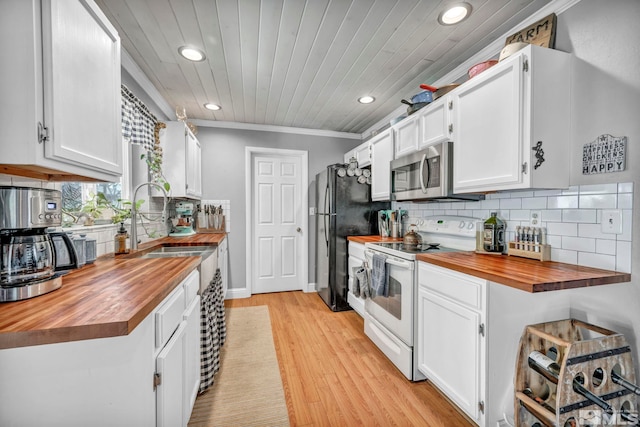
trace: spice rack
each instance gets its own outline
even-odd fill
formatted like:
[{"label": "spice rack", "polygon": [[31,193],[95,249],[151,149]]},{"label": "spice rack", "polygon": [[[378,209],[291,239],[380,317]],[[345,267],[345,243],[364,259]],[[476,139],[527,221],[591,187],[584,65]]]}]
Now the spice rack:
[{"label": "spice rack", "polygon": [[526,245],[529,249],[519,249],[518,246],[524,246],[524,244],[520,242],[515,242],[513,241],[508,243],[508,247],[507,251],[508,255],[528,258],[535,259],[542,261],[547,261],[551,259],[551,246],[547,244],[533,243],[527,243]]},{"label": "spice rack", "polygon": [[[586,389],[612,406],[617,417],[621,409],[635,414],[639,409],[637,395],[612,381],[612,372],[616,372],[633,384],[636,380],[630,346],[623,335],[604,328],[573,319],[562,320],[526,326],[520,341],[516,368],[514,405],[516,426],[530,426],[537,422],[549,426],[557,426],[602,425],[602,421],[594,423],[595,418],[604,414],[603,410],[583,396],[573,390],[573,379],[584,377],[583,385]],[[557,355],[556,362],[561,366],[557,385],[529,367],[528,359],[531,352],[536,351],[549,354],[554,348]],[[524,393],[526,389],[530,389],[536,397],[533,398]]]}]

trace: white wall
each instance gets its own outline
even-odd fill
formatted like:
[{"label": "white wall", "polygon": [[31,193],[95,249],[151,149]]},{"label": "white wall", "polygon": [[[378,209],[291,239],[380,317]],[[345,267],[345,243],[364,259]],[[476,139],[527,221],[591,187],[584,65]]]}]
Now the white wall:
[{"label": "white wall", "polygon": [[[212,199],[229,200],[233,215],[231,219],[234,225],[228,237],[230,270],[229,275],[229,288],[236,289],[246,287],[246,235],[244,226],[246,219],[245,196],[245,146],[303,150],[308,151],[309,189],[308,198],[309,206],[315,206],[315,175],[330,164],[343,162],[343,154],[358,145],[362,141],[353,139],[262,131],[215,128],[200,126],[197,137],[202,147],[202,177],[203,199]],[[309,261],[308,279],[309,283],[315,283],[315,217],[309,216]]]}]

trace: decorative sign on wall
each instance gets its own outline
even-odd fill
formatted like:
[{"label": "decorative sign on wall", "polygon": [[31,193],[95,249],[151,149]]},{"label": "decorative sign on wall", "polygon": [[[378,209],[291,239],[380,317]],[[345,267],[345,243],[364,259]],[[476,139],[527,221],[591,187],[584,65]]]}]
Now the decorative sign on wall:
[{"label": "decorative sign on wall", "polygon": [[607,134],[599,136],[595,141],[585,144],[583,148],[583,175],[616,172],[625,171],[626,148],[627,144],[627,137],[616,137]]},{"label": "decorative sign on wall", "polygon": [[548,48],[555,48],[555,35],[557,16],[553,13],[525,28],[506,38],[505,46],[515,42],[525,42]]}]

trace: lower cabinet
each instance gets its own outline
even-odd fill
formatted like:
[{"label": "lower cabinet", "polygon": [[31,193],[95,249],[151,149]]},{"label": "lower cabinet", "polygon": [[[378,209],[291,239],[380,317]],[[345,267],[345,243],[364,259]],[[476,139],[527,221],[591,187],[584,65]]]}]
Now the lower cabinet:
[{"label": "lower cabinet", "polygon": [[483,320],[485,316],[484,291],[486,287],[486,281],[472,277],[467,278],[456,272],[421,263],[419,267],[418,310],[417,332],[418,336],[418,369],[435,384],[475,422],[481,425],[480,418],[483,397],[481,395],[481,369],[484,359],[483,344]]},{"label": "lower cabinet", "polygon": [[418,369],[444,394],[476,423],[481,427],[497,425],[505,416],[512,421],[514,409],[514,391],[513,384],[519,341],[523,331],[527,325],[570,317],[570,299],[576,290],[530,293],[424,262],[418,262],[418,289],[416,331],[416,341]]},{"label": "lower cabinet", "polygon": [[36,426],[43,425],[73,427],[95,427],[128,426],[145,427],[168,426],[173,427],[186,426],[190,416],[200,374],[199,347],[200,308],[198,292],[199,274],[196,269],[155,309],[141,321],[129,335],[0,350],[0,426]]},{"label": "lower cabinet", "polygon": [[349,242],[348,247],[348,293],[347,300],[349,304],[360,316],[364,317],[364,299],[361,298],[353,293],[355,276],[354,277],[353,267],[360,267],[363,263],[365,259],[365,246],[366,245],[354,242]]}]

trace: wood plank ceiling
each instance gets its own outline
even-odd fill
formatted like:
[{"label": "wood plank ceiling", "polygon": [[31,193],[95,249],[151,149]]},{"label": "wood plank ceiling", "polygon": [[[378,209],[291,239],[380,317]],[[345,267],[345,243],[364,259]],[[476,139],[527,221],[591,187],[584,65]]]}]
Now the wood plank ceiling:
[{"label": "wood plank ceiling", "polygon": [[[450,0],[124,0],[96,0],[99,6],[118,31],[124,48],[170,105],[185,107],[189,119],[226,121],[361,133],[397,109],[402,98],[408,99],[420,91],[419,83],[434,83],[547,4],[551,0],[467,0],[473,7],[471,17],[456,26],[442,26],[437,23],[438,14]],[[206,61],[193,63],[181,58],[177,48],[185,45],[198,47],[206,53]],[[377,102],[367,105],[358,104],[357,98],[366,94],[374,96]],[[213,113],[203,107],[208,101],[221,105],[223,109]]]}]

